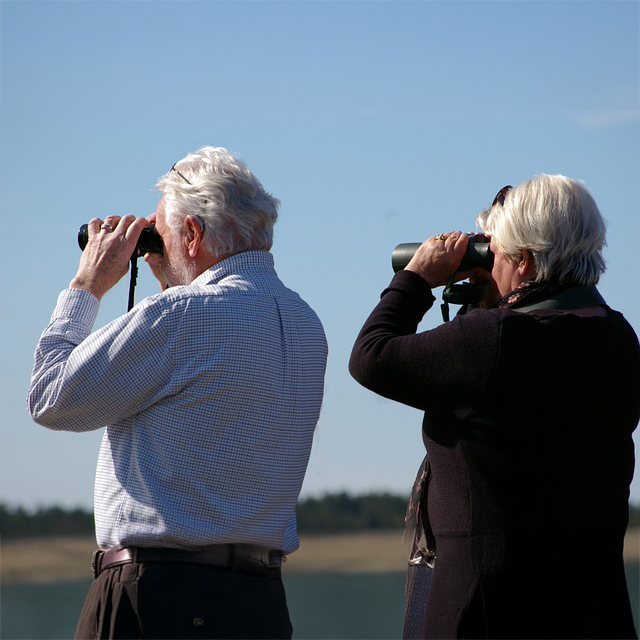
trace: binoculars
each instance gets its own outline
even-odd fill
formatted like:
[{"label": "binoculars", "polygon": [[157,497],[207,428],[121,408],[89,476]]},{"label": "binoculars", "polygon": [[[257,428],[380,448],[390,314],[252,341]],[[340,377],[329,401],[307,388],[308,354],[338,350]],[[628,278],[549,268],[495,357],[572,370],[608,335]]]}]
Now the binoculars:
[{"label": "binoculars", "polygon": [[[490,238],[482,234],[473,234],[469,236],[469,243],[465,254],[457,271],[465,271],[473,268],[480,267],[488,271],[492,270],[494,258],[494,254],[489,249]],[[392,269],[396,272],[405,268],[417,250],[421,245],[421,243],[403,243],[396,246],[392,253]]]},{"label": "binoculars", "polygon": [[[163,243],[162,238],[155,229],[155,225],[153,223],[144,227],[138,241],[134,252],[134,256],[142,256],[147,253],[157,253],[163,256]],[[78,244],[83,251],[88,241],[88,225],[83,223],[78,232]]]},{"label": "binoculars", "polygon": [[[445,322],[449,321],[449,314],[448,303],[462,305],[477,305],[485,299],[489,289],[487,285],[478,282],[454,284],[455,274],[453,274],[443,293],[442,315]],[[479,267],[489,272],[493,269],[494,255],[490,248],[490,238],[482,234],[469,234],[469,242],[465,254],[456,272],[460,272]],[[404,243],[396,246],[392,253],[392,267],[395,273],[405,268],[422,243]]]}]

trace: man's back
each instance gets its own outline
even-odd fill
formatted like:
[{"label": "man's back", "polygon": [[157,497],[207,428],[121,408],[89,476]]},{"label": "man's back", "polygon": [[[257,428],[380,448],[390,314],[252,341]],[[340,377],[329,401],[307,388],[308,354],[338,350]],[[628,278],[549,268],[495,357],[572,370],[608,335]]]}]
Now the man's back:
[{"label": "man's back", "polygon": [[[67,364],[65,385],[79,381],[52,399],[52,408],[39,419],[50,427],[67,430],[82,430],[96,426],[71,420],[66,405],[77,415],[80,407],[107,426],[101,448],[96,479],[96,524],[98,543],[103,548],[134,546],[190,547],[229,542],[259,543],[289,553],[298,547],[294,508],[305,472],[321,404],[327,346],[319,318],[298,295],[286,288],[275,274],[271,253],[260,251],[233,255],[200,275],[191,285],[176,287],[149,299],[83,341]],[[90,388],[111,389],[110,395],[90,393]]]},{"label": "man's back", "polygon": [[[273,270],[271,255],[265,252],[249,252],[233,256],[201,275],[192,285],[167,291],[160,305],[164,312],[154,325],[168,370],[145,411],[107,429],[102,447],[100,480],[103,485],[96,511],[105,516],[97,520],[98,543],[105,547],[149,544],[150,538],[166,546],[205,545],[224,542],[253,542],[290,552],[298,547],[294,509],[305,472],[321,405],[327,342],[316,314],[295,294],[283,286]],[[143,516],[139,505],[148,508],[152,521]],[[131,468],[143,478],[131,477]],[[111,471],[111,459],[118,461]],[[112,472],[120,482],[112,482]],[[129,518],[117,517],[130,512]]]}]

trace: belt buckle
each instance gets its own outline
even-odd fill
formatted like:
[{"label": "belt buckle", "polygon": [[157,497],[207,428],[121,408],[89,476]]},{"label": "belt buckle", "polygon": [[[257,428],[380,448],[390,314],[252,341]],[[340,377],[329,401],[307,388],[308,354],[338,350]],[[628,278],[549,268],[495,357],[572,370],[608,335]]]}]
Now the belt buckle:
[{"label": "belt buckle", "polygon": [[104,555],[104,550],[98,549],[92,553],[91,566],[92,574],[95,580],[99,576],[101,569],[102,559]]},{"label": "belt buckle", "polygon": [[270,550],[268,554],[268,559],[267,568],[278,568],[282,567],[283,555],[282,551],[278,550]]}]

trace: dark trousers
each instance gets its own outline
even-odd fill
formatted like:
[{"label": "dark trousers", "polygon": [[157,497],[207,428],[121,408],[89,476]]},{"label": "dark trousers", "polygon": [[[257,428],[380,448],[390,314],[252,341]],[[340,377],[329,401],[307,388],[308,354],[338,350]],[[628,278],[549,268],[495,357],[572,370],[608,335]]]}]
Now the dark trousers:
[{"label": "dark trousers", "polygon": [[91,586],[82,609],[75,636],[76,640],[111,638],[126,639],[185,639],[224,638],[231,639],[268,638],[291,639],[292,631],[283,583],[279,576],[243,573],[211,565],[147,562],[111,567],[101,573]]}]

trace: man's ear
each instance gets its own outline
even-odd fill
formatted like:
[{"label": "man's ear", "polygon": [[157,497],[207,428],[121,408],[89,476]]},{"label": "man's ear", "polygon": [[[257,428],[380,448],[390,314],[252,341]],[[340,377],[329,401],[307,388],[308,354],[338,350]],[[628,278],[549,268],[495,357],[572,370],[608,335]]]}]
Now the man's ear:
[{"label": "man's ear", "polygon": [[532,252],[528,250],[523,250],[521,258],[518,264],[517,272],[521,276],[527,278],[533,277],[535,275],[536,267],[534,258]]},{"label": "man's ear", "polygon": [[183,239],[188,255],[193,258],[197,256],[200,250],[203,238],[203,229],[201,224],[197,217],[192,215],[187,215],[185,219],[185,232]]}]

